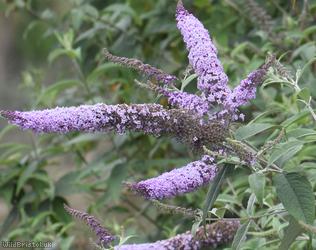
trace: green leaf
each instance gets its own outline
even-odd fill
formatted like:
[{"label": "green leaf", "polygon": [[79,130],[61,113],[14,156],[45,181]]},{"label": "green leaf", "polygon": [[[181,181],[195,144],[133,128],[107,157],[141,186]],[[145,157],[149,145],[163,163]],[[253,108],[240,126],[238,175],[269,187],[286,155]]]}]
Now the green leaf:
[{"label": "green leaf", "polygon": [[11,227],[13,227],[15,220],[16,222],[19,216],[19,210],[17,206],[13,206],[8,215],[6,215],[6,216],[1,223],[0,232],[0,238],[3,239],[5,234],[8,232],[10,232]]},{"label": "green leaf", "polygon": [[237,250],[241,249],[242,242],[243,243],[246,239],[246,235],[248,231],[250,224],[251,221],[249,219],[248,221],[240,226],[237,231],[235,235],[233,240],[232,247],[233,250]]},{"label": "green leaf", "polygon": [[26,40],[33,29],[37,26],[41,24],[42,23],[38,20],[33,20],[35,21],[30,22],[27,26],[24,32],[23,33],[23,39]]},{"label": "green leaf", "polygon": [[79,80],[71,79],[67,80],[63,80],[56,83],[50,86],[44,90],[38,98],[37,101],[37,103],[39,103],[44,100],[44,101],[48,103],[52,103],[60,92],[75,86],[80,86],[81,84]]},{"label": "green leaf", "polygon": [[278,165],[281,166],[288,160],[291,158],[298,152],[302,149],[304,142],[297,140],[292,140],[294,141],[290,141],[283,143],[278,144],[271,154],[269,159],[268,160],[268,164],[269,166],[277,161],[278,161]]},{"label": "green leaf", "polygon": [[314,34],[316,33],[316,25],[313,25],[308,27],[303,31],[304,37],[305,38],[307,38],[309,35]]},{"label": "green leaf", "polygon": [[248,177],[249,184],[251,189],[255,195],[260,205],[261,207],[263,203],[264,192],[265,184],[265,178],[264,174],[256,173],[252,174]]},{"label": "green leaf", "polygon": [[286,128],[295,123],[298,123],[303,121],[306,117],[310,115],[310,112],[307,110],[303,110],[305,111],[302,111],[296,114],[289,117],[288,119],[281,123],[281,126],[285,128]]},{"label": "green leaf", "polygon": [[196,78],[197,78],[197,74],[193,74],[191,75],[185,79],[182,83],[181,87],[181,91],[183,91],[188,84],[193,80]]},{"label": "green leaf", "polygon": [[48,59],[49,63],[51,63],[57,59],[58,57],[62,56],[66,56],[70,58],[71,59],[76,59],[81,60],[81,50],[80,48],[74,49],[66,49],[58,48],[53,51],[48,55]]},{"label": "green leaf", "polygon": [[56,218],[60,221],[68,222],[68,224],[71,220],[71,216],[65,211],[64,206],[67,202],[63,197],[60,197],[56,196],[52,203],[52,211],[53,211]]},{"label": "green leaf", "polygon": [[34,161],[28,165],[27,166],[22,173],[17,183],[17,188],[16,193],[18,194],[21,190],[24,185],[27,181],[37,169],[38,165],[38,163]]},{"label": "green leaf", "polygon": [[100,65],[96,68],[87,76],[87,80],[89,84],[94,82],[96,79],[102,75],[103,75],[107,72],[113,72],[113,69],[120,68],[124,68],[118,64],[112,63],[113,62],[108,62],[101,65]]},{"label": "green leaf", "polygon": [[[247,42],[243,42],[238,45],[231,51],[231,56],[234,57],[232,58],[237,57],[244,54],[245,50],[247,50],[253,45],[250,42],[246,41]],[[249,62],[249,59],[246,57],[247,59],[245,60]]]},{"label": "green leaf", "polygon": [[243,140],[255,135],[262,132],[272,128],[275,127],[276,127],[276,125],[265,123],[255,123],[257,124],[253,124],[247,125],[237,129],[235,135],[236,139],[241,140]]},{"label": "green leaf", "polygon": [[191,228],[191,232],[192,236],[195,236],[198,229],[202,221],[200,220],[196,221],[195,221],[192,226]]},{"label": "green leaf", "polygon": [[294,129],[286,132],[286,136],[289,138],[296,138],[296,139],[307,136],[316,135],[316,131],[312,129],[302,128],[296,128],[298,129]]},{"label": "green leaf", "polygon": [[100,140],[102,138],[102,134],[100,133],[95,133],[93,134],[80,134],[77,136],[72,138],[71,140],[64,142],[63,146],[67,147],[75,145],[80,145],[78,144],[92,142]]},{"label": "green leaf", "polygon": [[205,224],[205,220],[207,216],[208,212],[213,205],[219,193],[221,185],[223,182],[225,178],[226,173],[228,169],[228,167],[227,166],[223,166],[220,170],[218,174],[216,176],[208,191],[203,209],[203,214],[202,218],[203,224]]},{"label": "green leaf", "polygon": [[48,9],[44,10],[41,14],[41,19],[47,20],[50,19],[54,19],[52,18],[56,15],[55,14],[52,10]]},{"label": "green leaf", "polygon": [[128,163],[127,165],[125,161],[120,162],[122,163],[117,163],[112,170],[110,176],[107,181],[107,189],[103,196],[101,197],[100,202],[108,202],[111,200],[117,201],[119,197],[122,187],[122,182],[126,179],[127,173]]},{"label": "green leaf", "polygon": [[76,171],[71,171],[73,172],[69,172],[60,178],[55,184],[55,195],[58,196],[64,196],[72,194],[75,194],[81,191],[81,190],[77,182],[79,178],[80,172]]},{"label": "green leaf", "polygon": [[239,206],[243,205],[242,204],[238,199],[237,197],[233,195],[226,194],[220,193],[222,194],[219,194],[216,200],[218,201],[216,202],[220,202],[223,203],[223,207],[226,204],[235,204]]},{"label": "green leaf", "polygon": [[49,63],[51,63],[59,57],[66,54],[67,52],[67,50],[59,48],[54,50],[48,55],[48,59]]},{"label": "green leaf", "polygon": [[306,102],[308,102],[311,96],[310,90],[307,88],[303,88],[303,90],[302,88],[298,94],[298,97]]},{"label": "green leaf", "polygon": [[[49,199],[53,200],[55,193],[55,187],[53,181],[46,173],[42,172],[36,172],[35,174],[34,172],[31,178],[32,178],[32,180],[36,180],[41,182],[47,186],[48,187],[43,190],[42,190]],[[36,183],[32,181],[32,183],[30,184],[32,184]]]},{"label": "green leaf", "polygon": [[[314,56],[316,51],[316,49],[314,44],[313,42],[309,44],[306,44],[306,47],[310,47],[306,50],[305,56],[309,61],[303,66],[302,70],[298,71],[297,76],[297,81],[302,77],[306,69],[316,61],[316,57]],[[310,57],[313,56],[315,57]]]},{"label": "green leaf", "polygon": [[98,162],[94,164],[88,165],[87,168],[82,171],[78,176],[79,179],[82,179],[94,173],[100,173],[105,180],[107,176],[104,175],[108,175],[109,176],[114,167],[115,167],[120,164],[122,164],[126,162],[126,159],[124,158],[120,158],[108,163],[104,163],[103,161]]},{"label": "green leaf", "polygon": [[301,227],[295,219],[291,216],[289,221],[289,225],[287,227],[284,232],[284,236],[282,240],[281,239],[281,244],[279,248],[279,250],[286,250],[290,249],[291,244],[295,241],[296,237],[302,233],[303,231],[302,227]]},{"label": "green leaf", "polygon": [[7,126],[3,128],[0,132],[0,140],[4,137],[6,133],[7,133],[13,129],[14,129],[17,127],[13,125],[7,125]]},{"label": "green leaf", "polygon": [[311,185],[307,178],[303,176],[296,172],[290,173],[282,173],[278,174],[273,177],[273,181],[276,188],[278,198],[280,199],[284,207],[296,220],[300,220],[308,224],[312,224],[315,218],[315,201]]},{"label": "green leaf", "polygon": [[294,89],[293,86],[293,84],[286,80],[284,80],[278,77],[271,77],[271,78],[266,80],[262,85],[261,88],[264,88],[270,85],[275,84],[282,84],[292,89]]},{"label": "green leaf", "polygon": [[36,217],[35,215],[34,218],[31,224],[30,223],[30,227],[34,228],[35,227],[40,224],[43,220],[47,219],[47,217],[53,214],[52,211],[44,211],[46,212],[42,212],[36,213]]},{"label": "green leaf", "polygon": [[74,239],[75,241],[75,236],[70,236],[72,237],[66,237],[68,238],[61,237],[61,239],[59,243],[60,247],[61,250],[67,250],[71,248],[71,244],[72,246]]},{"label": "green leaf", "polygon": [[253,216],[254,214],[254,206],[256,199],[256,198],[255,194],[251,194],[248,200],[247,207],[247,213],[249,216]]}]

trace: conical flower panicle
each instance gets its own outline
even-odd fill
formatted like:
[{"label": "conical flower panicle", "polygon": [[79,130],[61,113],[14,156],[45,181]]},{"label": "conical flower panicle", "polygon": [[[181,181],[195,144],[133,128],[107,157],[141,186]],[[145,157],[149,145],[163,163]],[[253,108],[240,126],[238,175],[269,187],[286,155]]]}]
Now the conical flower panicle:
[{"label": "conical flower panicle", "polygon": [[75,131],[86,132],[102,132],[115,131],[119,133],[122,133],[128,130],[135,131],[142,131],[149,134],[158,135],[165,130],[165,122],[170,119],[169,113],[161,105],[153,104],[141,104],[129,105],[123,104],[115,105],[97,104],[95,105],[84,105],[77,107],[58,107],[54,109],[49,109],[38,111],[23,112],[15,111],[2,111],[0,114],[8,119],[11,123],[19,126],[23,129],[30,129],[37,133],[66,133]]},{"label": "conical flower panicle", "polygon": [[208,32],[200,21],[186,10],[183,6],[182,1],[179,0],[176,13],[177,26],[181,33],[184,41],[189,52],[188,58],[190,63],[198,77],[198,87],[205,95],[210,103],[216,102],[220,104],[224,102],[231,91],[227,85],[228,79],[227,75],[226,75],[220,62],[217,57],[217,50],[212,41]]},{"label": "conical flower panicle", "polygon": [[250,73],[247,77],[247,78],[243,79],[240,83],[233,91],[233,92],[230,96],[229,101],[228,101],[231,108],[233,109],[246,104],[250,101],[248,100],[254,99],[256,96],[256,88],[259,82],[260,83],[261,83],[266,73],[266,70],[262,69],[258,69]]},{"label": "conical flower panicle", "polygon": [[84,132],[107,132],[114,131],[118,133],[123,133],[127,131],[141,132],[156,136],[164,135],[171,136],[188,145],[193,149],[201,152],[203,145],[219,144],[223,141],[228,130],[220,123],[215,121],[213,122],[201,123],[201,118],[188,110],[174,109],[168,110],[157,104],[134,104],[130,105],[122,104],[115,105],[97,104],[95,105],[84,105],[77,107],[65,107],[35,111],[24,112],[16,111],[1,111],[0,114],[9,120],[13,124],[17,125],[23,129],[30,129],[37,133],[67,133],[75,131]]},{"label": "conical flower panicle", "polygon": [[167,198],[171,198],[179,195],[194,191],[199,188],[213,180],[217,172],[217,166],[213,162],[213,158],[207,156],[203,156],[201,160],[190,163],[183,167],[175,169],[169,172],[164,173],[157,177],[135,183],[130,185],[130,188],[134,191],[142,195],[147,199],[154,200],[159,200]]},{"label": "conical flower panicle", "polygon": [[256,96],[256,90],[257,86],[263,82],[268,70],[270,66],[274,63],[275,59],[274,57],[270,57],[263,65],[249,74],[246,78],[241,81],[239,85],[235,87],[233,91],[227,100],[224,106],[234,114],[238,113],[237,108],[248,103],[250,100],[255,98]]},{"label": "conical flower panicle", "polygon": [[110,243],[116,239],[116,237],[109,233],[109,231],[103,227],[100,223],[95,217],[88,214],[89,213],[79,211],[69,207],[68,206],[64,204],[64,207],[67,212],[72,216],[82,221],[87,225],[88,225],[91,230],[95,233],[99,240],[99,243],[103,246],[108,246]]},{"label": "conical flower panicle", "polygon": [[176,81],[177,77],[174,76],[166,73],[161,70],[154,67],[148,64],[144,64],[144,63],[137,59],[122,57],[116,56],[111,54],[107,49],[103,49],[103,52],[106,58],[110,61],[121,65],[130,68],[134,69],[144,74],[149,77],[156,79],[159,83],[160,82],[167,84],[170,84]]}]

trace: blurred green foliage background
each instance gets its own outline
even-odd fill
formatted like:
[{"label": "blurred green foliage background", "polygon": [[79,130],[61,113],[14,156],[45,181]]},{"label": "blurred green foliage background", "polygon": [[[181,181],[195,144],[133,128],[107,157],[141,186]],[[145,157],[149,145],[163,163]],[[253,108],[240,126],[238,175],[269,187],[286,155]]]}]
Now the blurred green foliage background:
[{"label": "blurred green foliage background", "polygon": [[[71,0],[67,1],[27,0],[9,0],[0,2],[0,109],[29,110],[103,102],[108,104],[157,102],[166,105],[165,100],[138,86],[133,79],[147,80],[132,71],[106,61],[102,55],[102,48],[106,47],[115,55],[134,57],[182,78],[188,65],[187,53],[174,18],[176,1],[166,0]],[[191,228],[192,221],[177,215],[164,214],[148,202],[127,192],[122,186],[122,181],[133,181],[155,176],[162,172],[184,164],[195,156],[183,145],[167,138],[155,138],[133,133],[124,135],[104,134],[35,135],[28,131],[20,131],[0,120],[0,239],[49,240],[56,242],[56,249],[87,249],[89,234],[86,228],[73,222],[63,209],[63,203],[69,203],[76,208],[89,211],[103,220],[103,224],[119,234],[138,236],[129,241],[137,242],[150,241],[170,237]],[[293,72],[316,56],[316,1],[256,1],[267,14],[262,13],[250,6],[248,0],[194,0],[183,1],[187,8],[199,18],[210,32],[219,51],[219,55],[232,86],[237,85],[242,78],[263,63],[268,52],[274,53]],[[272,108],[278,108],[278,115],[267,116],[266,121],[277,124],[301,110],[287,95],[287,90],[279,86],[272,86],[262,90],[255,101],[243,110],[248,121]],[[229,217],[239,215],[242,206],[249,196],[247,179],[242,176],[248,170],[239,170],[223,188],[215,206],[227,208]],[[173,204],[196,208],[202,207],[206,192],[205,187],[197,192],[167,202]],[[302,86],[310,89],[312,96],[316,96],[315,79],[316,63],[312,63],[304,73]],[[186,87],[187,91],[196,92],[195,82]],[[279,226],[277,220],[272,227]],[[259,137],[256,143],[261,143]]]}]

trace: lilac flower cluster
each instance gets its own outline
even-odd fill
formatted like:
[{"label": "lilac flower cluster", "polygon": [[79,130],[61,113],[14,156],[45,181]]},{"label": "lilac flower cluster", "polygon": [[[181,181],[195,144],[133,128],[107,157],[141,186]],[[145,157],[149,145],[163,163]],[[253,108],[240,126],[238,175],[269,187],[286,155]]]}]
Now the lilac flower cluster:
[{"label": "lilac flower cluster", "polygon": [[231,91],[227,85],[228,79],[227,75],[226,75],[220,62],[217,57],[217,50],[210,37],[208,32],[200,21],[186,10],[183,6],[182,1],[179,0],[176,13],[177,26],[181,33],[184,41],[189,52],[189,61],[198,76],[198,88],[206,95],[207,99],[210,103],[215,102],[221,104],[225,101],[226,97],[230,95]]},{"label": "lilac flower cluster", "polygon": [[248,100],[250,99],[254,99],[256,95],[256,88],[258,84],[262,82],[264,77],[266,73],[266,69],[261,68],[256,70],[252,72],[244,79],[241,82],[233,91],[227,100],[226,104],[229,108],[230,110],[234,110],[240,106],[247,104]]},{"label": "lilac flower cluster", "polygon": [[157,177],[135,183],[130,185],[130,188],[136,192],[142,194],[146,199],[155,200],[159,200],[174,197],[186,193],[191,192],[208,183],[213,180],[217,172],[217,166],[213,163],[214,159],[206,155],[202,159],[198,161],[192,162],[181,168],[175,169],[169,172],[164,173]]},{"label": "lilac flower cluster", "polygon": [[101,245],[105,247],[110,245],[109,244],[113,241],[114,241],[116,237],[109,233],[109,231],[103,227],[100,223],[95,217],[90,215],[87,213],[76,210],[71,208],[64,204],[64,207],[67,212],[74,217],[86,223],[90,228],[97,236]]},{"label": "lilac flower cluster", "polygon": [[145,64],[139,60],[136,59],[132,59],[124,57],[120,57],[113,55],[106,49],[103,50],[103,51],[106,58],[111,61],[115,63],[117,63],[127,67],[132,68],[146,75],[155,79],[159,82],[165,83],[166,84],[170,84],[176,81],[177,79],[178,78],[174,76],[166,73],[161,70],[154,67],[148,64]]},{"label": "lilac flower cluster", "polygon": [[95,105],[84,105],[77,107],[58,107],[54,109],[50,109],[38,111],[23,112],[15,111],[1,111],[0,114],[10,120],[10,122],[21,127],[23,129],[30,129],[37,133],[66,133],[74,131],[89,132],[104,131],[102,132],[115,131],[121,134],[127,130],[138,131],[142,131],[149,134],[159,135],[162,132],[166,130],[165,125],[166,121],[170,119],[169,112],[160,105],[156,104],[142,104],[128,105],[124,104],[114,105],[97,104]]},{"label": "lilac flower cluster", "polygon": [[227,131],[220,123],[215,121],[204,124],[201,123],[199,118],[194,114],[186,112],[180,109],[174,109],[168,110],[157,104],[134,104],[130,105],[122,104],[115,105],[97,104],[95,105],[84,105],[77,107],[59,107],[52,109],[25,112],[17,111],[0,111],[0,115],[8,119],[11,123],[19,126],[23,129],[30,129],[37,133],[67,133],[75,131],[84,132],[107,132],[114,131],[118,133],[123,133],[127,131],[142,132],[155,136],[164,135],[172,136],[176,138],[180,141],[188,145],[193,149],[201,152],[203,145],[220,145],[225,138]]}]

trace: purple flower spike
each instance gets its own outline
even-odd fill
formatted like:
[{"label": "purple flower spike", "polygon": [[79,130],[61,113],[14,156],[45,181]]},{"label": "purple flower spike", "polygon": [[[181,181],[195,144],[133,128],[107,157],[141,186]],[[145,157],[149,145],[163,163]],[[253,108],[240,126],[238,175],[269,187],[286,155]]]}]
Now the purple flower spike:
[{"label": "purple flower spike", "polygon": [[248,74],[247,78],[243,79],[237,87],[235,87],[233,91],[227,100],[227,105],[229,108],[229,110],[234,110],[240,106],[247,104],[250,100],[255,98],[256,96],[256,91],[257,85],[261,83],[266,73],[266,69],[258,69]]},{"label": "purple flower spike", "polygon": [[136,70],[146,75],[155,79],[159,82],[161,82],[167,84],[171,84],[171,83],[176,81],[177,77],[174,76],[166,73],[161,70],[154,67],[148,64],[144,64],[144,63],[137,59],[122,57],[120,57],[110,54],[107,49],[104,49],[103,52],[106,58],[110,61]]},{"label": "purple flower spike", "polygon": [[228,221],[220,221],[212,224],[206,225],[205,229],[202,227],[198,228],[197,232],[194,238],[190,231],[176,236],[166,240],[163,240],[152,243],[136,244],[130,244],[119,246],[115,246],[113,250],[175,250],[179,249],[186,250],[199,250],[203,248],[208,249],[214,249],[221,245],[228,243],[232,240],[240,224],[239,220],[232,220]]},{"label": "purple flower spike", "polygon": [[176,13],[177,26],[181,33],[184,41],[189,52],[189,61],[198,76],[198,87],[205,95],[209,103],[217,102],[218,104],[222,104],[230,94],[232,92],[227,85],[228,79],[227,75],[226,75],[220,62],[217,57],[217,50],[212,41],[207,30],[204,27],[202,23],[185,9],[181,1],[178,2]]},{"label": "purple flower spike", "polygon": [[225,139],[227,132],[227,128],[220,123],[215,121],[206,123],[201,123],[200,117],[196,114],[183,109],[172,109],[168,110],[157,104],[133,104],[129,105],[123,104],[113,105],[97,104],[95,105],[84,105],[76,107],[58,108],[36,111],[21,112],[19,111],[1,111],[0,114],[9,120],[9,122],[18,126],[23,129],[30,129],[37,133],[66,133],[75,131],[84,132],[108,132],[112,131],[122,133],[127,131],[140,132],[156,136],[162,135],[175,137],[180,141],[188,145],[193,149],[198,151],[202,150],[203,145],[215,146],[221,143]]},{"label": "purple flower spike", "polygon": [[121,134],[127,130],[140,131],[150,134],[158,135],[166,130],[165,123],[170,119],[168,111],[164,109],[161,105],[151,104],[142,104],[128,105],[124,104],[116,105],[97,104],[95,105],[84,105],[77,107],[57,108],[38,111],[23,112],[15,111],[2,111],[1,115],[8,119],[12,123],[19,126],[23,129],[30,129],[38,133],[56,133],[67,133],[73,131],[91,132],[102,131],[116,131]]},{"label": "purple flower spike", "polygon": [[170,91],[166,89],[161,88],[157,91],[167,97],[170,105],[180,108],[190,110],[199,115],[200,116],[202,116],[208,113],[210,108],[208,102],[201,97],[194,94],[186,93],[188,92],[176,91]]},{"label": "purple flower spike", "polygon": [[213,159],[208,156],[203,156],[202,160],[192,162],[181,168],[175,169],[169,172],[167,172],[157,177],[146,180],[133,184],[129,184],[131,189],[136,192],[142,195],[147,199],[154,200],[159,200],[174,197],[186,193],[191,192],[208,183],[213,180],[217,172],[217,166],[213,163]]},{"label": "purple flower spike", "polygon": [[92,231],[98,236],[99,242],[102,246],[108,246],[116,237],[109,233],[107,229],[105,229],[95,217],[90,215],[87,213],[76,210],[71,208],[64,204],[64,207],[67,212],[72,216],[82,221],[89,226]]}]

